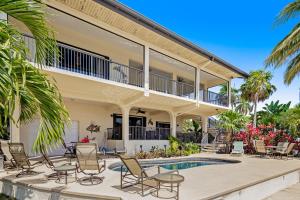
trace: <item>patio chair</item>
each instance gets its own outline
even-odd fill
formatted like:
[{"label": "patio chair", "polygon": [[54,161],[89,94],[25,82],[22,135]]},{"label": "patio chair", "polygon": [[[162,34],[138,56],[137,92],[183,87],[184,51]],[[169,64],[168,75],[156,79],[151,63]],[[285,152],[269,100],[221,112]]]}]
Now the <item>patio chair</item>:
[{"label": "patio chair", "polygon": [[244,154],[244,146],[243,141],[234,141],[233,144],[234,148],[232,150],[231,155],[240,155]]},{"label": "patio chair", "polygon": [[42,160],[38,161],[30,161],[27,155],[26,155],[23,143],[9,143],[9,150],[18,169],[21,168],[22,171],[15,176],[17,177],[25,175],[34,175],[38,173],[32,170],[36,167],[36,165],[40,164],[43,162]]},{"label": "patio chair", "polygon": [[275,155],[282,157],[283,154],[285,154],[288,148],[289,144],[288,142],[278,142],[276,149],[274,153],[274,156],[277,156]]},{"label": "patio chair", "polygon": [[[65,162],[61,163],[60,161],[60,163],[52,162],[50,158],[49,158],[47,153],[46,152],[46,151],[41,148],[41,152],[43,159],[43,163],[47,166],[45,167],[52,169],[50,170],[54,170],[54,168],[60,166],[65,165],[70,163]],[[56,179],[58,174],[56,173],[58,172],[54,172],[50,174],[48,174],[46,175],[48,179],[53,178],[55,178]]]},{"label": "patio chair", "polygon": [[276,147],[275,152],[283,152],[281,151],[285,148],[287,148],[288,142],[286,146],[285,142],[278,142],[277,146]]},{"label": "patio chair", "polygon": [[256,153],[260,155],[262,157],[267,155],[267,151],[265,147],[264,141],[262,140],[255,140],[255,147]]},{"label": "patio chair", "polygon": [[64,140],[62,140],[62,144],[65,150],[64,157],[68,158],[70,159],[70,163],[72,158],[76,158],[76,152],[74,146],[72,145],[67,146],[67,145]]},{"label": "patio chair", "polygon": [[[153,176],[149,176],[146,172],[142,167],[136,158],[124,155],[119,155],[119,157],[125,166],[127,170],[125,170],[123,164],[121,167],[121,189],[137,185],[137,184],[141,184],[142,196],[144,196],[144,186],[153,187],[151,188],[156,188],[157,184],[157,183],[153,178]],[[172,173],[177,172],[178,174],[178,170],[173,170],[166,173]],[[154,176],[158,174],[160,174],[160,168],[158,165],[157,168],[158,172]],[[125,171],[125,174],[123,174],[123,171]],[[126,184],[128,185],[123,185]]]},{"label": "patio chair", "polygon": [[16,168],[16,165],[10,152],[9,149],[8,143],[6,142],[1,141],[0,144],[0,149],[1,153],[4,157],[4,168],[9,168],[7,169]]},{"label": "patio chair", "polygon": [[76,146],[76,151],[78,168],[78,172],[81,172],[88,176],[79,179],[79,183],[83,185],[87,185],[87,183],[94,184],[99,184],[103,181],[103,177],[96,176],[100,174],[105,170],[106,166],[105,160],[104,159],[104,164],[100,164],[98,159],[97,158],[97,148],[96,144],[90,143],[77,143]]},{"label": "patio chair", "polygon": [[114,155],[118,152],[116,152],[116,148],[112,149],[105,147],[101,147],[99,148],[99,152],[100,152],[104,155]]},{"label": "patio chair", "polygon": [[[295,146],[295,143],[290,143],[290,144],[286,142],[283,146],[282,150],[275,153],[278,155],[282,158],[284,156],[286,156],[287,160],[288,158],[288,157],[291,153]],[[286,146],[287,145],[289,146]]]}]

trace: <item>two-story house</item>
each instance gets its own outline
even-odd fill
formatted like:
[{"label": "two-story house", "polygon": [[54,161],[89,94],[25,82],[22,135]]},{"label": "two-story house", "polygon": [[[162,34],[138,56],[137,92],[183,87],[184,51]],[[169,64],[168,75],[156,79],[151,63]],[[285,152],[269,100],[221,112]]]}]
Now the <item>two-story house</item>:
[{"label": "two-story house", "polygon": [[[100,146],[110,148],[125,149],[131,155],[142,148],[148,151],[153,145],[162,148],[167,144],[169,135],[176,136],[176,132],[181,130],[182,120],[190,118],[201,118],[204,133],[206,132],[208,117],[228,109],[230,105],[230,86],[226,95],[219,95],[219,90],[222,85],[231,86],[231,79],[248,76],[245,72],[161,26],[133,10],[113,0],[44,0],[47,5],[48,21],[54,30],[60,52],[58,56],[54,54],[55,62],[46,61],[43,69],[51,78],[55,79],[71,118],[71,126],[66,128],[65,142],[76,142],[87,135]],[[39,122],[38,119],[14,128],[12,135],[12,141],[22,141],[25,145],[26,149],[30,152],[38,130]],[[31,52],[35,51],[34,39],[26,28],[19,22],[8,16],[8,21],[20,29]],[[92,123],[101,127],[99,132],[91,133],[85,129]],[[52,154],[57,154],[62,151],[58,149]],[[33,57],[28,58],[33,61]]]}]

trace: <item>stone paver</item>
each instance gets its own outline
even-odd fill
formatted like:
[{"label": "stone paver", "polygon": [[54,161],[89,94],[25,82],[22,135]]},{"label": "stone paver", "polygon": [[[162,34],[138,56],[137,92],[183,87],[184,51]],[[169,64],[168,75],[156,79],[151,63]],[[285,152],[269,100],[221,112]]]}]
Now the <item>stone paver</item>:
[{"label": "stone paver", "polygon": [[290,187],[280,191],[265,199],[263,200],[299,200],[300,198],[300,183],[298,184],[296,184]]}]

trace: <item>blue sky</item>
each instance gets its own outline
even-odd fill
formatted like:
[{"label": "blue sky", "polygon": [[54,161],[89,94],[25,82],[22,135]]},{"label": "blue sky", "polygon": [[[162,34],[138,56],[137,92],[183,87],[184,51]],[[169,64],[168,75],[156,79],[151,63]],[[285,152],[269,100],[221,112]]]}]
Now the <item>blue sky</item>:
[{"label": "blue sky", "polygon": [[[284,0],[221,0],[207,1],[191,0],[187,1],[175,0],[170,1],[154,0],[120,0],[120,2],[132,8],[147,17],[157,22],[165,27],[213,53],[247,72],[254,70],[264,68],[263,64],[265,59],[269,54],[274,46],[289,32],[295,23],[294,21],[278,26],[274,26],[274,20],[282,8],[291,1]],[[282,102],[286,102],[290,101],[294,104],[299,102],[299,78],[295,79],[289,87],[283,84],[283,75],[285,68],[284,68],[274,70],[270,68],[268,70],[273,72],[274,77],[272,81],[276,86],[277,90],[267,102],[278,99]],[[236,79],[233,84],[238,87],[242,81]]]}]

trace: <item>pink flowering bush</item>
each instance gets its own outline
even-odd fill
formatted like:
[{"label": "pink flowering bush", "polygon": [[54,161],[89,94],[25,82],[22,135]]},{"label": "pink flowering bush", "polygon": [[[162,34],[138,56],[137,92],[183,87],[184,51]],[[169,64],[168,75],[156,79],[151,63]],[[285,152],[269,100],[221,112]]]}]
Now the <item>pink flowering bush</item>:
[{"label": "pink flowering bush", "polygon": [[280,142],[294,142],[294,138],[292,136],[281,130],[278,130],[274,131],[274,126],[272,125],[259,125],[259,126],[255,128],[252,124],[248,124],[246,130],[238,132],[240,133],[235,134],[234,139],[236,141],[243,141],[244,144],[246,144],[245,152],[248,153],[253,153],[254,151],[253,140],[263,140],[266,146],[267,145],[277,145],[279,141]]}]

